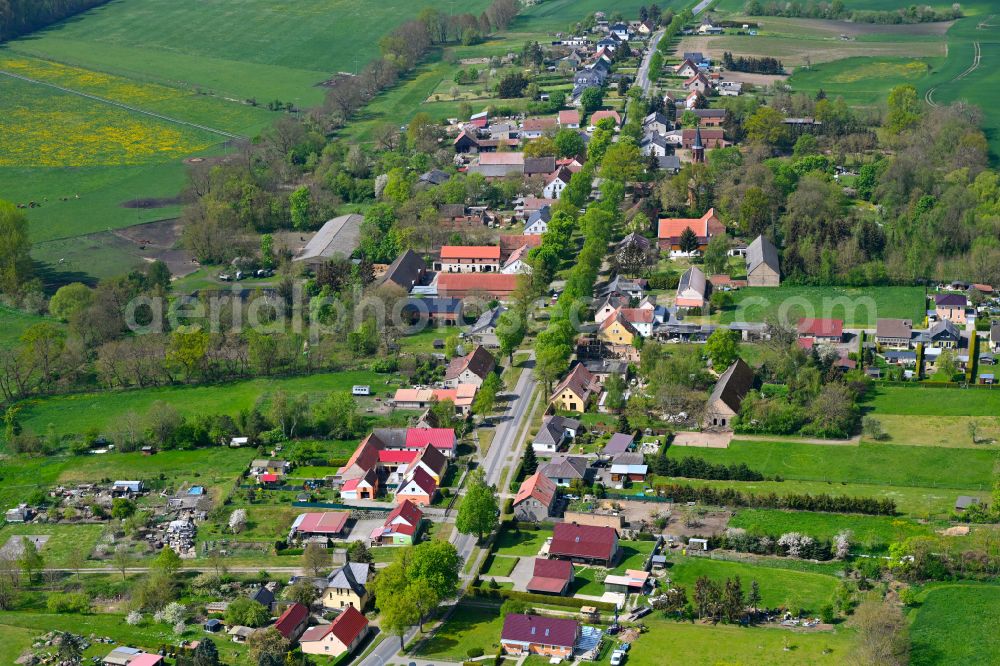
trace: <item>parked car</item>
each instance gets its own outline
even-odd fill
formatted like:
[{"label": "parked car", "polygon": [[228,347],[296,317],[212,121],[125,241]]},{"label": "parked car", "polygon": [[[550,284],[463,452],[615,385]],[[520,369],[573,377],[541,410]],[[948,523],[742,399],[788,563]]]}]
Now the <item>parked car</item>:
[{"label": "parked car", "polygon": [[620,650],[616,650],[612,653],[610,662],[611,666],[620,666],[624,663],[626,655],[624,651]]}]

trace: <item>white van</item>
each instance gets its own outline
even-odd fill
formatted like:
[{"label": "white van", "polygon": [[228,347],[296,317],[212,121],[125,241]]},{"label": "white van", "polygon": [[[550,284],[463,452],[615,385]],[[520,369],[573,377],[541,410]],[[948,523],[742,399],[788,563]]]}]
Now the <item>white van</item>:
[{"label": "white van", "polygon": [[372,393],[369,385],[354,385],[352,388],[352,395],[357,396],[368,396]]}]

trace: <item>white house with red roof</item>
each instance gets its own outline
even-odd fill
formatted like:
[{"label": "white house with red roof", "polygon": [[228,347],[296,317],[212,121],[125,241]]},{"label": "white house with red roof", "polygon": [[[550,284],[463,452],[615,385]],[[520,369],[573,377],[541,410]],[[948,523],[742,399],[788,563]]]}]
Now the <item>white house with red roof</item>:
[{"label": "white house with red roof", "polygon": [[407,479],[400,485],[395,494],[395,500],[398,505],[407,500],[419,506],[427,506],[432,503],[436,495],[438,486],[433,477],[422,468],[415,468]]},{"label": "white house with red roof", "polygon": [[303,653],[308,654],[336,657],[352,651],[363,641],[369,630],[369,624],[365,616],[354,607],[347,607],[329,624],[314,626],[303,633],[300,639],[300,645]]},{"label": "white house with red roof", "polygon": [[527,262],[527,256],[531,248],[526,244],[515,250],[507,259],[504,263],[501,269],[501,273],[506,274],[511,274],[532,273],[532,266]]},{"label": "white house with red roof", "polygon": [[661,218],[658,222],[658,244],[662,250],[669,250],[671,258],[685,256],[692,254],[681,249],[680,242],[681,237],[685,230],[689,228],[693,231],[697,239],[697,245],[696,252],[704,252],[711,238],[725,233],[725,226],[717,216],[715,211],[713,207],[699,218]]},{"label": "white house with red roof", "polygon": [[546,178],[542,193],[545,198],[558,199],[562,192],[568,185],[572,176],[572,172],[566,167],[560,167]]},{"label": "white house with red roof", "polygon": [[500,268],[501,249],[499,245],[493,246],[457,246],[445,245],[440,248],[440,260],[434,264],[434,270],[449,273],[489,272],[497,272]]},{"label": "white house with red roof", "polygon": [[843,320],[838,319],[820,318],[804,318],[799,321],[797,329],[798,333],[800,339],[811,339],[817,342],[834,343],[840,343],[843,339]]},{"label": "white house with red roof", "polygon": [[575,109],[569,110],[561,110],[558,114],[558,123],[561,128],[576,129],[580,127],[580,115],[579,111]]},{"label": "white house with red roof", "polygon": [[413,451],[421,451],[428,445],[432,446],[448,458],[454,457],[457,440],[454,428],[409,428],[406,430],[405,449]]}]

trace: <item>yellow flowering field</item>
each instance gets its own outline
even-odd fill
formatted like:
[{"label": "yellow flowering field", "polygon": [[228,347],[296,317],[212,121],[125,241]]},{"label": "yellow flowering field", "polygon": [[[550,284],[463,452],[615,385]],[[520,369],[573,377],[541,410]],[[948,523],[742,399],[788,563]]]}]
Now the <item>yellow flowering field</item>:
[{"label": "yellow flowering field", "polygon": [[204,149],[219,142],[217,136],[196,129],[170,123],[53,89],[5,77],[0,77],[0,163],[0,167],[22,167],[31,166],[52,167],[114,165],[133,165],[174,160]]}]

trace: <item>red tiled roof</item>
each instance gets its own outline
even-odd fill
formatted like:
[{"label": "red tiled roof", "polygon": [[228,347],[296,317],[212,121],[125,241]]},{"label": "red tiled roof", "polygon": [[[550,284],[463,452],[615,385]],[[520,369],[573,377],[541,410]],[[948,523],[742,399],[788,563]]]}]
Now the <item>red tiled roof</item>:
[{"label": "red tiled roof", "polygon": [[556,523],[549,553],[555,555],[573,556],[598,559],[610,559],[613,553],[614,545],[616,541],[616,531],[610,527],[583,525],[578,525],[570,523]]},{"label": "red tiled roof", "polygon": [[501,640],[506,640],[564,647],[574,647],[579,630],[579,624],[576,620],[512,613],[505,617]]},{"label": "red tiled roof", "polygon": [[410,450],[381,450],[379,453],[379,462],[383,463],[398,464],[409,464],[418,456],[419,452]]},{"label": "red tiled roof", "polygon": [[518,274],[482,273],[441,273],[438,277],[438,287],[439,295],[446,296],[450,293],[461,293],[479,291],[489,294],[502,297],[508,296],[517,288]]},{"label": "red tiled roof", "polygon": [[652,323],[654,318],[654,312],[652,309],[644,308],[623,308],[620,311],[625,320],[631,323]]},{"label": "red tiled roof", "polygon": [[614,120],[616,125],[621,125],[621,118],[617,111],[613,110],[598,110],[591,115],[590,122],[592,125],[596,125],[601,120],[605,118],[610,118]]},{"label": "red tiled roof", "polygon": [[822,337],[835,337],[839,338],[843,336],[843,321],[838,319],[832,319],[817,318],[813,319],[801,319],[798,324],[798,333],[803,336]]},{"label": "red tiled roof", "polygon": [[453,429],[449,428],[409,428],[406,433],[406,437],[405,444],[407,448],[412,448],[421,449],[429,445],[439,449],[453,449],[455,445],[455,433]]},{"label": "red tiled roof", "polygon": [[533,497],[547,507],[550,506],[556,495],[556,487],[553,481],[541,474],[540,469],[524,480],[519,489],[514,501],[514,506],[531,497]]},{"label": "red tiled roof", "polygon": [[561,110],[558,114],[558,120],[560,124],[579,124],[580,120],[580,116],[579,111],[575,110]]},{"label": "red tiled roof", "polygon": [[494,153],[479,153],[479,165],[523,165],[524,161],[524,154],[521,152],[498,152]]},{"label": "red tiled roof", "polygon": [[492,259],[499,260],[500,256],[500,246],[456,246],[446,245],[441,247],[440,252],[441,259]]},{"label": "red tiled roof", "polygon": [[433,478],[422,468],[416,468],[410,478],[410,480],[403,484],[404,489],[412,481],[429,497],[433,496],[437,489],[437,485]]},{"label": "red tiled roof", "polygon": [[532,248],[537,247],[541,245],[541,234],[525,234],[527,235],[515,234],[509,235],[505,234],[501,234],[499,239],[501,247],[509,252],[525,246]]},{"label": "red tiled roof", "polygon": [[565,588],[568,581],[564,579],[533,576],[525,587],[528,592],[539,592],[557,594],[561,593]]},{"label": "red tiled roof", "polygon": [[714,208],[710,208],[701,218],[663,218],[659,219],[658,228],[658,238],[664,239],[671,238],[680,238],[685,228],[691,228],[698,237],[705,238],[709,235],[709,221],[715,217],[715,213]]},{"label": "red tiled roof", "polygon": [[534,561],[533,576],[548,578],[560,578],[564,580],[569,580],[573,573],[572,564],[564,560],[559,560],[536,558]]},{"label": "red tiled roof", "polygon": [[270,483],[278,481],[278,475],[271,473],[266,473],[259,476],[260,482]]},{"label": "red tiled roof", "polygon": [[301,532],[312,533],[335,534],[340,532],[344,529],[350,514],[346,511],[339,511],[337,512],[307,513],[302,515],[302,519],[298,523],[296,529]]},{"label": "red tiled roof", "polygon": [[290,640],[294,638],[295,631],[298,626],[305,621],[309,613],[307,608],[303,605],[296,602],[289,606],[274,624],[274,628],[284,637]]},{"label": "red tiled roof", "polygon": [[592,374],[581,364],[577,364],[565,378],[559,383],[554,391],[551,399],[553,399],[565,389],[570,389],[579,396],[584,399],[588,398],[593,392],[597,390],[598,386]]},{"label": "red tiled roof", "polygon": [[557,119],[553,117],[529,117],[524,120],[523,126],[523,130],[528,131],[542,131],[556,127]]},{"label": "red tiled roof", "polygon": [[338,617],[334,619],[330,626],[332,632],[341,643],[348,646],[368,627],[368,622],[364,615],[352,606],[348,606],[342,611]]}]

